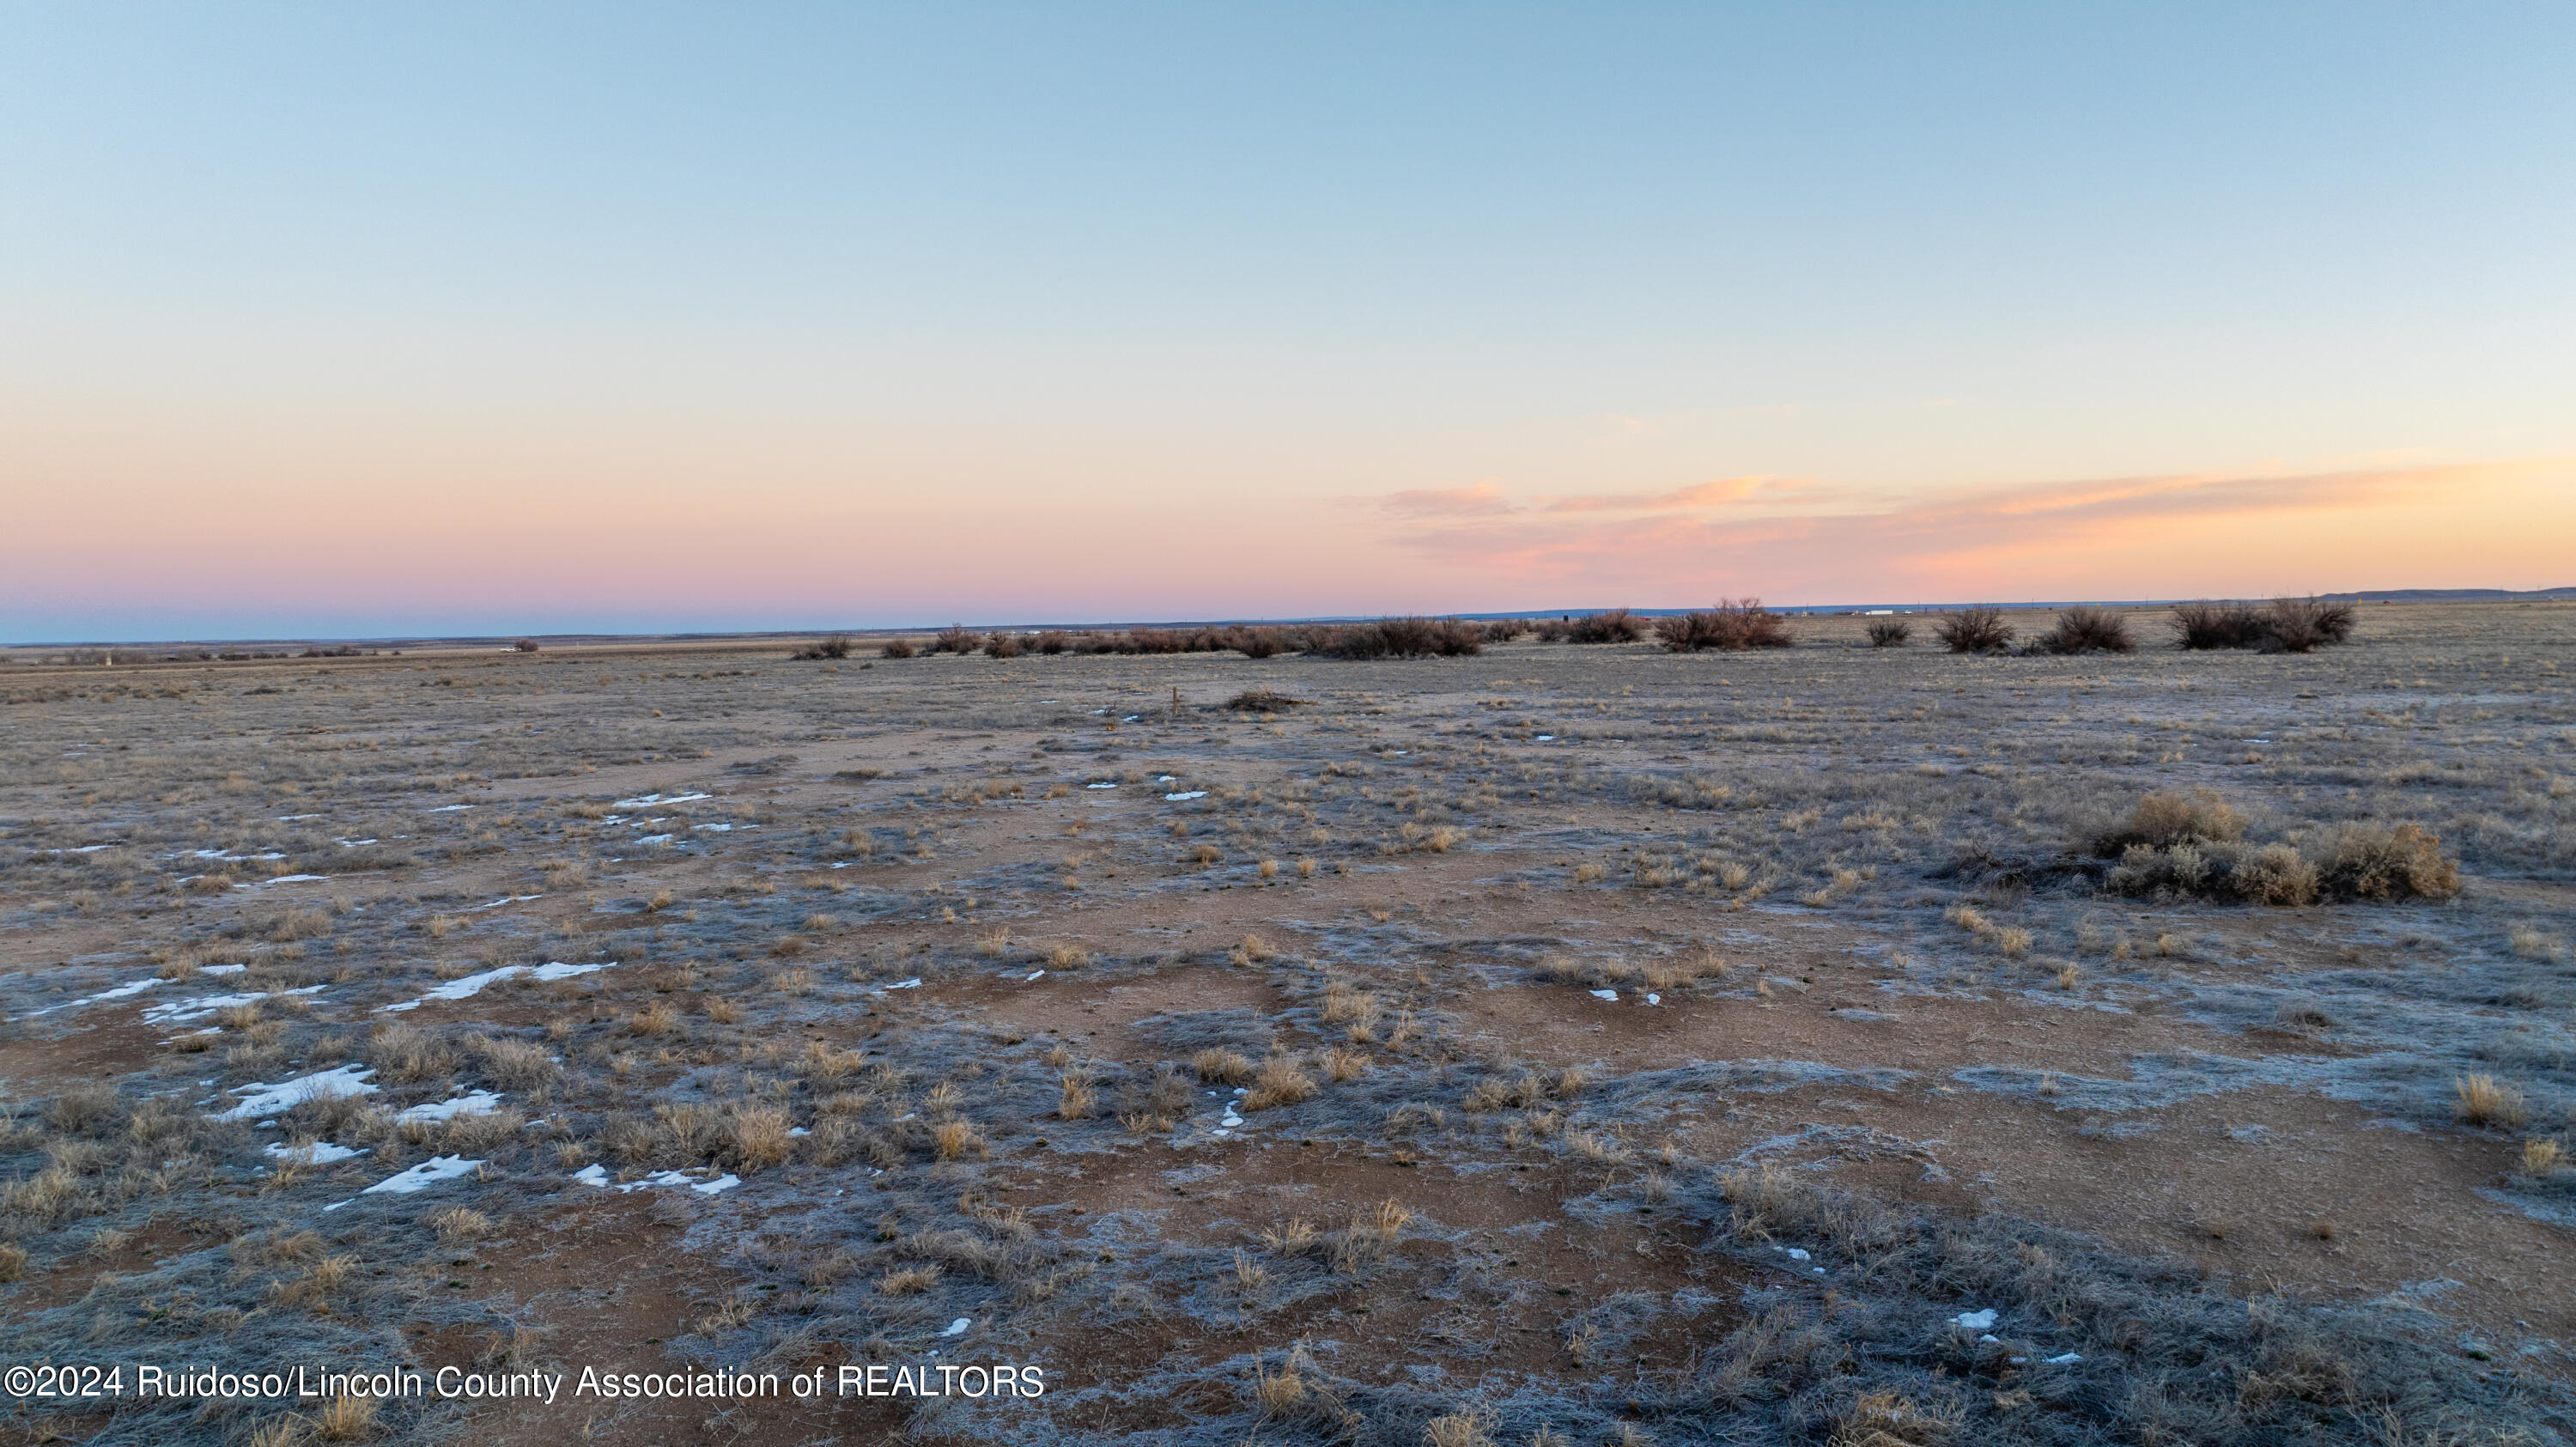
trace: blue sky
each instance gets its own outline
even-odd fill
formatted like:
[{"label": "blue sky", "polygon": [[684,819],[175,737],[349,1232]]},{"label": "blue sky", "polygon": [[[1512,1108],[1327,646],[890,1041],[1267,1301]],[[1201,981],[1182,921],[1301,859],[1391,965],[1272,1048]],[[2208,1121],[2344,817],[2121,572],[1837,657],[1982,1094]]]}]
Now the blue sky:
[{"label": "blue sky", "polygon": [[[2576,538],[2560,498],[2576,448],[2576,9],[2532,7],[647,7],[18,6],[0,17],[0,318],[0,472],[30,528],[0,546],[0,634],[15,638],[910,622],[959,617],[1219,615],[1852,597],[2151,595],[2364,586],[2552,585]],[[1838,519],[1948,517],[1957,502],[2116,479],[2270,480],[2360,472],[2371,518],[2317,501],[2002,552],[1881,525],[1868,546],[1779,548]],[[1630,526],[1537,554],[1481,512],[1430,530],[1396,495],[1492,495],[1524,531],[1571,498],[1651,495],[1758,476],[1687,534]],[[688,578],[637,579],[616,560],[705,549]],[[1172,560],[1183,536],[1225,539],[1224,565]],[[763,547],[798,519],[847,546]],[[2214,562],[2153,572],[2178,547]]]}]

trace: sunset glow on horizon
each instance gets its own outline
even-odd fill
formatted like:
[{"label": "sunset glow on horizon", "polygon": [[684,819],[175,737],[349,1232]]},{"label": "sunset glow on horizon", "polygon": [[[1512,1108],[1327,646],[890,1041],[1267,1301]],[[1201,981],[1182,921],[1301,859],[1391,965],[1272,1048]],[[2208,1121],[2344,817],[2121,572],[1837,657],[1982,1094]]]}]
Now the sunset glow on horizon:
[{"label": "sunset glow on horizon", "polygon": [[2576,584],[2575,12],[2552,8],[1977,9],[997,8],[106,9],[58,6],[0,21],[0,266],[0,480],[0,642],[768,629],[1679,607],[1750,594],[1781,605],[2148,598]]}]

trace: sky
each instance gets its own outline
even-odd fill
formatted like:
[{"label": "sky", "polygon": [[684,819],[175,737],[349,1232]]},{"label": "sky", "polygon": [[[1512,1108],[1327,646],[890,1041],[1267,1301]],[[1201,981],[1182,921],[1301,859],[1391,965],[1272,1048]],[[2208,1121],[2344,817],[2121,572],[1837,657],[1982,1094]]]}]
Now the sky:
[{"label": "sky", "polygon": [[1692,606],[1751,594],[1777,604],[2151,598],[2576,583],[2576,8],[2563,5],[694,5],[61,5],[0,8],[0,642],[704,630]]}]

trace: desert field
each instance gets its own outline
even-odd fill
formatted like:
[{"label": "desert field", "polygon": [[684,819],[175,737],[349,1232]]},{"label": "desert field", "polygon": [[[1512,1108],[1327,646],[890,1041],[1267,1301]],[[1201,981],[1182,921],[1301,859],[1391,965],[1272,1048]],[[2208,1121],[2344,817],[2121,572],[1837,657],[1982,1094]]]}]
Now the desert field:
[{"label": "desert field", "polygon": [[[1470,656],[1358,661],[1289,655],[790,657],[782,644],[0,668],[0,1365],[14,1366],[6,1426],[26,1441],[264,1444],[317,1441],[1604,1444],[2552,1443],[2575,1440],[2576,604],[2365,606],[2349,643],[2304,654],[2182,650],[2140,609],[2137,653],[2023,658],[1867,645],[1862,617],[1795,618],[1796,647],[1738,652],[1510,641]],[[144,1371],[305,1373],[275,1395],[143,1390]]]}]

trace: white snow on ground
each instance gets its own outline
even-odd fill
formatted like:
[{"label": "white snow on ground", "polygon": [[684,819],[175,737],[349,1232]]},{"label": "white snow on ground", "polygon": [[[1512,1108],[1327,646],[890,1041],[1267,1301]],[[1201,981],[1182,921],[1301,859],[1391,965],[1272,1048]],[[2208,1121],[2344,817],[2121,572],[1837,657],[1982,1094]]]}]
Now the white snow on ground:
[{"label": "white snow on ground", "polygon": [[256,881],[237,885],[236,888],[253,888],[265,885],[284,884],[325,880],[331,877],[315,874],[291,874],[276,877],[263,881]]},{"label": "white snow on ground", "polygon": [[1618,999],[1618,992],[1614,989],[1596,989],[1589,992],[1596,998],[1604,1000],[1614,1001]]},{"label": "white snow on ground", "polygon": [[961,1317],[954,1320],[941,1334],[947,1337],[952,1337],[964,1334],[972,1325],[971,1318]]},{"label": "white snow on ground", "polygon": [[502,1097],[492,1092],[478,1090],[440,1102],[419,1104],[405,1109],[395,1116],[398,1123],[447,1120],[459,1115],[477,1115],[490,1114],[500,1106]]},{"label": "white snow on ground", "polygon": [[921,978],[916,977],[902,982],[882,987],[881,990],[891,990],[919,988],[923,983]]},{"label": "white snow on ground", "polygon": [[1974,1331],[1990,1331],[1995,1324],[1997,1313],[1997,1309],[1985,1309],[1978,1311],[1960,1313],[1952,1319],[1955,1324],[1964,1329]]},{"label": "white snow on ground", "polygon": [[592,1164],[570,1177],[576,1182],[626,1193],[652,1186],[678,1187],[684,1186],[698,1193],[712,1195],[733,1188],[741,1183],[738,1176],[728,1173],[710,1180],[700,1181],[681,1171],[669,1170],[656,1172],[631,1182],[611,1182],[602,1165]]},{"label": "white snow on ground", "polygon": [[292,1146],[282,1143],[273,1142],[264,1147],[265,1154],[277,1158],[291,1160],[301,1164],[325,1164],[365,1154],[363,1150],[346,1147],[329,1142],[315,1142],[301,1146]]},{"label": "white snow on ground", "polygon": [[277,816],[277,822],[297,822],[318,819],[326,816],[316,813],[309,813],[289,816]]},{"label": "white snow on ground", "polygon": [[1114,782],[1094,782],[1084,785],[1088,789],[1114,789],[1119,786]]},{"label": "white snow on ground", "polygon": [[502,907],[510,903],[531,901],[542,898],[542,894],[523,895],[506,897],[481,905],[470,907],[469,912],[477,912]]},{"label": "white snow on ground", "polygon": [[219,976],[245,972],[249,966],[245,964],[215,964],[201,967],[200,973]]},{"label": "white snow on ground", "polygon": [[[191,1023],[224,1008],[251,1004],[271,997],[271,992],[250,992],[237,994],[206,996],[145,1007],[142,1020],[149,1024],[180,1024]],[[324,990],[327,985],[315,985],[282,992],[286,996],[308,996]]]},{"label": "white snow on ground", "polygon": [[645,845],[666,844],[672,842],[675,836],[671,834],[666,833],[641,837],[636,840],[637,844]]},{"label": "white snow on ground", "polygon": [[431,1001],[451,1001],[469,998],[491,984],[525,974],[539,981],[553,981],[615,967],[616,961],[581,964],[550,962],[531,969],[520,965],[504,966],[448,981],[411,1000],[378,1007],[379,1013],[409,1011]]},{"label": "white snow on ground", "polygon": [[637,809],[662,805],[683,803],[706,799],[713,796],[704,792],[693,792],[678,795],[666,796],[656,793],[616,801],[610,806],[619,809]]},{"label": "white snow on ground", "polygon": [[309,1099],[332,1095],[351,1096],[375,1093],[378,1088],[365,1079],[374,1073],[371,1067],[343,1065],[328,1071],[318,1072],[273,1085],[259,1083],[235,1088],[236,1093],[250,1092],[239,1104],[211,1118],[222,1120],[244,1120],[277,1114]]},{"label": "white snow on ground", "polygon": [[1188,791],[1165,793],[1164,798],[1168,801],[1178,802],[1205,797],[1208,792],[1204,790],[1192,790]]},{"label": "white snow on ground", "polygon": [[445,806],[436,806],[428,809],[424,812],[454,812],[468,810],[475,807],[469,804],[454,804]]},{"label": "white snow on ground", "polygon": [[146,977],[89,996],[28,1012],[29,1018],[102,1001],[129,997],[164,983],[158,977]]},{"label": "white snow on ground", "polygon": [[361,1194],[407,1194],[422,1190],[438,1182],[469,1174],[485,1162],[450,1155],[433,1158],[366,1188]]}]

